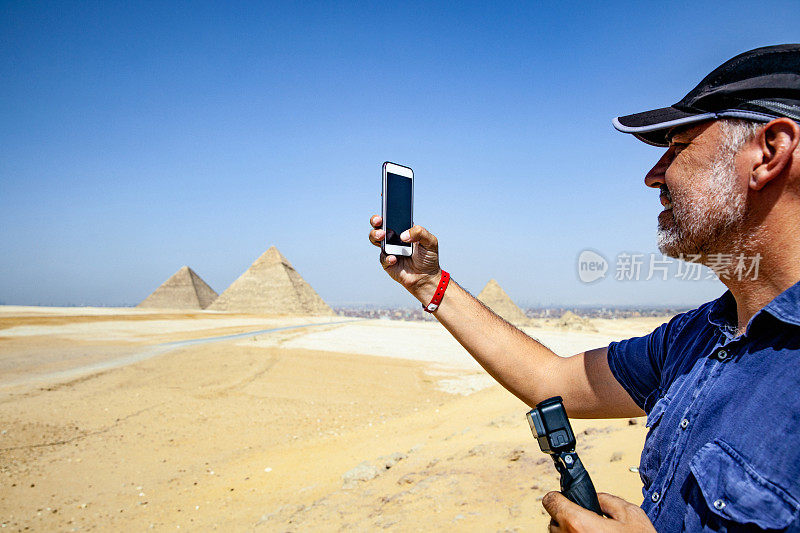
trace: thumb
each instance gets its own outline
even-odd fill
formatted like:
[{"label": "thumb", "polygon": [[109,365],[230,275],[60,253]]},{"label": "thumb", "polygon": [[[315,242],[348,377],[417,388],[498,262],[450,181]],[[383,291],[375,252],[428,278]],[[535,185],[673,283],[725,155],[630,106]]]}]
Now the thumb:
[{"label": "thumb", "polygon": [[574,520],[580,516],[581,512],[585,510],[573,502],[567,499],[564,495],[557,491],[551,491],[544,496],[542,500],[543,507],[552,518],[556,522],[562,527],[571,524],[575,524]]},{"label": "thumb", "polygon": [[423,227],[418,225],[416,225],[401,234],[401,239],[407,242],[418,242],[427,249],[436,250],[438,249],[438,241],[436,237]]}]

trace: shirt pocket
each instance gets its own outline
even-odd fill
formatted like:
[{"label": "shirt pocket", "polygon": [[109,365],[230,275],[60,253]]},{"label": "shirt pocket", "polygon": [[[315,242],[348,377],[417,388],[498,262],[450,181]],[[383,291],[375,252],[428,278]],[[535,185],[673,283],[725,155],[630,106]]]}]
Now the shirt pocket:
[{"label": "shirt pocket", "polygon": [[649,430],[646,436],[641,456],[639,472],[645,491],[651,486],[653,480],[661,465],[663,452],[665,448],[662,435],[664,431],[660,427],[664,413],[671,400],[664,396],[656,402],[647,416],[646,422],[646,426]]},{"label": "shirt pocket", "polygon": [[797,519],[800,503],[786,491],[772,482],[721,438],[706,444],[695,454],[690,463],[691,475],[686,487],[690,511],[686,518],[685,531],[741,531],[785,529]]}]

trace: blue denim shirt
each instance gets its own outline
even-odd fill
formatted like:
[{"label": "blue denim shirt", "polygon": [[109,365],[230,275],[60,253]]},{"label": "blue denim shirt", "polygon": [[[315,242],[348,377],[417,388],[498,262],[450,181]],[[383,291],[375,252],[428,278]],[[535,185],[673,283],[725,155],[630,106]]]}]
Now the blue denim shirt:
[{"label": "blue denim shirt", "polygon": [[752,317],[744,334],[737,337],[730,330],[736,326],[736,303],[730,292],[694,310],[676,316],[646,336],[610,343],[607,359],[613,374],[647,415],[647,434],[640,465],[644,499],[642,506],[658,531],[744,531],[777,530],[800,531],[800,322],[800,282],[786,290]]}]

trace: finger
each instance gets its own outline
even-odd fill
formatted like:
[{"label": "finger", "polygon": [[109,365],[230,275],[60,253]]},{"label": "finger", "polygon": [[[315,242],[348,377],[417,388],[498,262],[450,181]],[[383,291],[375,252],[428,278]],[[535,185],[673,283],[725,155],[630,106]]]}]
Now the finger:
[{"label": "finger", "polygon": [[597,495],[602,511],[612,518],[618,520],[626,516],[628,507],[632,506],[632,504],[623,499],[608,493],[598,493]]},{"label": "finger", "polygon": [[397,263],[397,257],[393,255],[388,255],[384,252],[381,252],[380,256],[380,260],[381,266],[385,269],[390,267]]},{"label": "finger", "polygon": [[411,228],[403,232],[400,237],[404,242],[417,242],[426,248],[431,249],[437,249],[438,245],[438,241],[436,237],[427,230],[421,226],[416,225]]},{"label": "finger", "polygon": [[375,228],[377,228],[381,227],[382,223],[382,217],[377,215],[373,215],[370,220],[371,225]]},{"label": "finger", "polygon": [[381,229],[375,229],[370,231],[369,239],[372,244],[376,246],[381,246],[381,242],[385,237],[385,231]]}]

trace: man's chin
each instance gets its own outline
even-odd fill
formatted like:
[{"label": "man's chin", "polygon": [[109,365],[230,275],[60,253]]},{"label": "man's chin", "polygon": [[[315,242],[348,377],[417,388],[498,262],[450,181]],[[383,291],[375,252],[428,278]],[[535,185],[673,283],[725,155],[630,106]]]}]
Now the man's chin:
[{"label": "man's chin", "polygon": [[693,261],[702,260],[705,256],[701,246],[694,242],[668,233],[664,234],[659,230],[658,239],[658,250],[665,256],[686,261]]},{"label": "man's chin", "polygon": [[684,256],[695,253],[687,250],[688,247],[683,239],[676,235],[674,229],[672,231],[659,227],[657,237],[658,250],[664,255],[673,258],[680,259],[682,255]]},{"label": "man's chin", "polygon": [[673,258],[677,259],[681,258],[681,253],[683,252],[678,251],[678,248],[674,246],[664,245],[659,244],[658,249],[664,256]]}]

